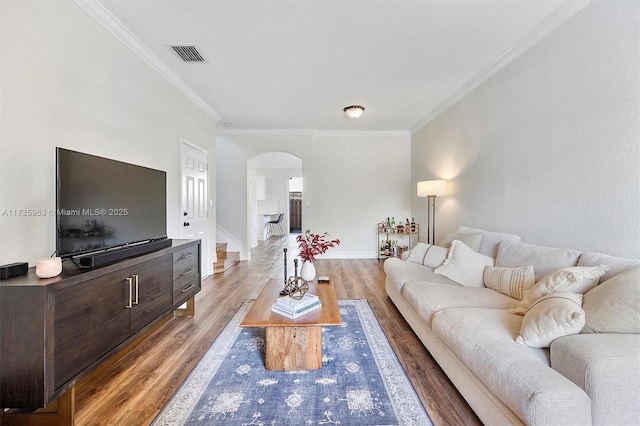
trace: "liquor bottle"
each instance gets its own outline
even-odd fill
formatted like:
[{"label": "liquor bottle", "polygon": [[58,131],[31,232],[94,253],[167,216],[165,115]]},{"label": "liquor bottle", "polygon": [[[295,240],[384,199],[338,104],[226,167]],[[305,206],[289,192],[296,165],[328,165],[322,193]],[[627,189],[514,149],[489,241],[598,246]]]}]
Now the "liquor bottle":
[{"label": "liquor bottle", "polygon": [[412,216],[411,223],[411,231],[414,232],[415,232],[416,228],[416,226],[414,218]]},{"label": "liquor bottle", "polygon": [[392,217],[391,226],[393,228],[395,228],[396,225],[394,217]]},{"label": "liquor bottle", "polygon": [[391,226],[391,223],[388,216],[387,220],[386,224],[387,222],[387,228]]}]

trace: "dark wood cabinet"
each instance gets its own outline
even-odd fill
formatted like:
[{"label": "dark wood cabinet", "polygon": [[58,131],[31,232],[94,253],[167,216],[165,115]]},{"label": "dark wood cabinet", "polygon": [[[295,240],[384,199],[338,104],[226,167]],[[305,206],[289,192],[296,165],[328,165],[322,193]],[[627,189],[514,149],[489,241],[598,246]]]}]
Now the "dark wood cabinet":
[{"label": "dark wood cabinet", "polygon": [[38,279],[32,267],[27,276],[0,281],[0,408],[35,408],[44,406],[72,387],[75,383],[160,321],[200,290],[200,241],[173,241],[172,247],[93,270],[83,270],[66,265],[61,275],[51,279]]}]

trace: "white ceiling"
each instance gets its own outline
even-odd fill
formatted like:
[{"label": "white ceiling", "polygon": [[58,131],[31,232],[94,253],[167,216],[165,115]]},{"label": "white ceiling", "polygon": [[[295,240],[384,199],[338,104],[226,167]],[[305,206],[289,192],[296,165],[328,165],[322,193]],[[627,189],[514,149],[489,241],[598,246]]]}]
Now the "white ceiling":
[{"label": "white ceiling", "polygon": [[[586,0],[226,0],[75,0],[86,8],[104,8],[189,87],[211,109],[222,117],[217,129],[313,129],[322,131],[361,130],[410,131],[455,93],[484,72],[504,54],[534,33],[542,33],[568,4]],[[171,44],[195,44],[207,63],[183,63],[167,46]],[[367,109],[360,119],[347,119],[341,109],[350,104],[361,104]]]}]

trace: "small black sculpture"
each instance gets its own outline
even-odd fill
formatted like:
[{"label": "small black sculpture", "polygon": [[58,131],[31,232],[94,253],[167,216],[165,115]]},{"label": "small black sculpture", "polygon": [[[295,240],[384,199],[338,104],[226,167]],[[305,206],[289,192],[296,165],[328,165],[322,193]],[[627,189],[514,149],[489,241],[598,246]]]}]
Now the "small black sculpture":
[{"label": "small black sculpture", "polygon": [[298,276],[298,259],[294,259],[294,276],[286,278],[286,274],[287,266],[286,253],[287,249],[285,247],[284,251],[285,263],[285,284],[283,290],[281,290],[279,294],[283,296],[287,295],[292,298],[299,300],[302,299],[308,290],[309,289],[308,282],[301,277]]},{"label": "small black sculpture", "polygon": [[288,282],[287,275],[287,248],[283,248],[284,254],[284,286],[283,290],[281,290],[279,294],[284,296],[288,294],[287,287],[287,280]]}]

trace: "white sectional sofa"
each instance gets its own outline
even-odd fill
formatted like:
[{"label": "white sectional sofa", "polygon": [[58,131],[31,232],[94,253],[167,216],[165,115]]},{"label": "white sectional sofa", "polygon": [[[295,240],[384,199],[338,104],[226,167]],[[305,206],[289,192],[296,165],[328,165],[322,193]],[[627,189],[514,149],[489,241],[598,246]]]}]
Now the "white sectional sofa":
[{"label": "white sectional sofa", "polygon": [[[400,259],[393,258],[385,260],[386,292],[417,335],[482,421],[488,425],[520,424],[541,425],[640,425],[640,269],[640,261],[572,250],[551,248],[522,243],[519,236],[461,227],[455,234],[444,236],[449,241],[453,240],[451,248],[420,244]],[[517,297],[511,294],[517,286],[494,287],[496,276],[504,281],[504,273],[512,273],[511,282],[521,283]],[[522,281],[511,272],[525,270],[527,277]],[[589,277],[572,281],[571,276]]]}]

